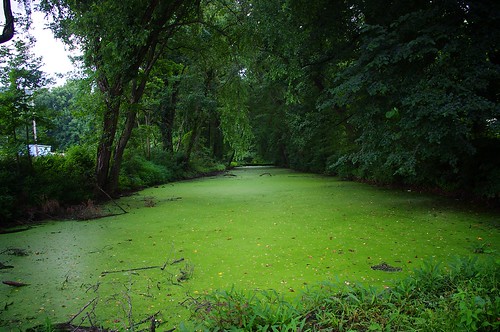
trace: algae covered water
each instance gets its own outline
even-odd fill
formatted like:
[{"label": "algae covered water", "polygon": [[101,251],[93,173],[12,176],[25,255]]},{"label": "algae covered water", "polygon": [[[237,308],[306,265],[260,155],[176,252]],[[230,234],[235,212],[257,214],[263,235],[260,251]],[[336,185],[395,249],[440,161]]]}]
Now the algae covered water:
[{"label": "algae covered water", "polygon": [[165,330],[189,319],[189,313],[183,305],[184,300],[213,290],[235,288],[245,290],[274,289],[290,299],[310,285],[326,280],[332,280],[347,284],[356,282],[380,287],[389,286],[392,280],[407,276],[426,259],[446,262],[454,257],[475,255],[482,259],[498,259],[499,242],[498,214],[473,211],[458,207],[455,202],[417,193],[382,189],[322,176],[300,173],[278,168],[248,167],[233,170],[220,176],[162,185],[121,199],[118,203],[127,210],[127,214],[88,221],[62,221],[45,223],[23,232],[0,235],[0,280],[28,284],[22,287],[0,285],[0,328],[7,331],[23,330],[36,325],[70,321],[77,325],[98,325],[120,330],[136,326],[153,316],[164,323]]}]

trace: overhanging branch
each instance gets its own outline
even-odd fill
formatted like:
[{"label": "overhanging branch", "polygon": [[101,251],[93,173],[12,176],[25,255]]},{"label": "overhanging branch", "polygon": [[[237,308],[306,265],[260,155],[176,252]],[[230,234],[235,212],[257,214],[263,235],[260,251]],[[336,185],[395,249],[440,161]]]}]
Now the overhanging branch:
[{"label": "overhanging branch", "polygon": [[14,35],[14,16],[13,18],[11,7],[10,0],[3,0],[3,9],[6,23],[3,29],[2,35],[0,35],[0,43],[4,43],[10,40]]}]

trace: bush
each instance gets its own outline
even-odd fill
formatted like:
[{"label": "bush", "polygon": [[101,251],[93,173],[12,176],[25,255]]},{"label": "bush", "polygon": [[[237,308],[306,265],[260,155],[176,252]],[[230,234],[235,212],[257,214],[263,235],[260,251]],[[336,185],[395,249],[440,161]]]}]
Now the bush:
[{"label": "bush", "polygon": [[84,146],[75,146],[68,150],[65,155],[52,155],[33,158],[29,164],[27,157],[21,157],[19,161],[11,160],[0,160],[0,218],[3,222],[7,223],[19,218],[37,219],[37,218],[57,215],[64,206],[81,203],[92,197],[94,182],[93,178],[94,168],[94,150]]},{"label": "bush", "polygon": [[173,153],[175,154],[166,153],[164,150],[156,148],[151,151],[151,161],[156,164],[164,167],[169,170],[172,176],[172,180],[177,179],[181,179],[184,175],[184,171],[187,167],[185,164],[185,155],[182,153]]},{"label": "bush", "polygon": [[64,171],[67,181],[67,191],[69,188],[69,194],[63,202],[80,203],[91,198],[94,190],[95,150],[89,146],[74,146],[66,150],[64,162]]},{"label": "bush", "polygon": [[74,146],[67,151],[64,155],[55,155],[33,158],[33,174],[27,179],[26,190],[30,190],[35,197],[30,200],[39,204],[46,200],[55,199],[61,204],[78,204],[92,197],[93,188],[94,182],[93,178],[94,168],[94,154],[90,148],[86,147]]},{"label": "bush", "polygon": [[146,159],[140,155],[133,155],[133,156],[126,158],[123,163],[120,175],[120,190],[131,190],[163,183],[167,182],[173,179],[173,175],[170,170],[163,166],[155,163]]},{"label": "bush", "polygon": [[193,314],[194,322],[192,326],[182,325],[180,331],[194,329],[208,331],[233,330],[258,331],[321,331],[378,330],[433,331],[497,331],[500,327],[500,292],[499,288],[500,266],[499,262],[478,263],[476,259],[460,258],[445,267],[428,260],[421,268],[414,271],[413,275],[398,282],[391,288],[381,290],[356,284],[350,285],[328,282],[319,284],[302,293],[294,304],[284,301],[276,292],[260,291],[245,293],[232,289],[228,292],[220,291],[192,299],[188,303]]},{"label": "bush", "polygon": [[179,330],[184,331],[200,330],[209,331],[216,331],[220,330],[225,331],[233,330],[256,331],[264,331],[268,330],[277,331],[297,331],[297,327],[304,325],[305,321],[301,316],[299,311],[293,306],[282,298],[277,292],[273,291],[246,292],[238,291],[233,288],[229,291],[217,291],[198,299],[192,298],[189,303],[195,314],[195,320],[200,324],[197,326],[184,326]]},{"label": "bush", "polygon": [[0,220],[8,220],[12,219],[15,215],[15,209],[17,180],[16,171],[14,167],[9,163],[4,160],[0,160]]}]

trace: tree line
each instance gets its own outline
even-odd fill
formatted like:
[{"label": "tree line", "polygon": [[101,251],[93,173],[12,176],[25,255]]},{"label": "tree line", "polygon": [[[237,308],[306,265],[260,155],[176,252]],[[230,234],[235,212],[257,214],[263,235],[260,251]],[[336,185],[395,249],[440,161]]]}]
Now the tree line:
[{"label": "tree line", "polygon": [[[78,168],[74,184],[85,182],[85,197],[98,198],[104,192],[114,196],[124,189],[166,181],[200,170],[221,169],[232,161],[267,163],[378,183],[415,186],[478,198],[498,200],[500,191],[499,62],[499,3],[489,0],[467,1],[281,0],[246,0],[96,1],[42,0],[36,8],[54,19],[50,25],[56,37],[79,49],[78,72],[64,86],[48,88],[49,79],[40,69],[40,61],[29,51],[33,41],[18,29],[15,38],[1,45],[0,107],[1,117],[0,133],[5,199],[0,210],[9,211],[19,204],[47,201],[51,196],[40,189],[30,200],[24,197],[41,173],[51,173],[49,164],[22,152],[33,139],[32,122],[36,119],[39,141],[51,144],[60,152],[70,151],[64,156],[51,156],[59,166],[59,174]],[[29,26],[29,15],[16,16],[18,26]]]}]

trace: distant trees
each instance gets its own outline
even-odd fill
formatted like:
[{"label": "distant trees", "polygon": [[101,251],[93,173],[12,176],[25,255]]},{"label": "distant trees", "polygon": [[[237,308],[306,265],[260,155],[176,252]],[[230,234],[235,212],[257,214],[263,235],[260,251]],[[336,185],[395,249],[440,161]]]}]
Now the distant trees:
[{"label": "distant trees", "polygon": [[[169,1],[152,1],[148,3],[133,0],[121,1],[94,1],[82,2],[41,0],[41,8],[57,17],[59,24],[55,27],[56,33],[67,41],[72,39],[78,42],[84,53],[84,64],[95,71],[95,81],[104,98],[105,106],[101,128],[102,132],[98,147],[96,171],[96,185],[112,194],[116,192],[123,155],[135,123],[137,105],[141,100],[150,73],[158,58],[177,29],[196,15],[196,1],[187,0]],[[126,118],[123,128],[118,127],[121,114]]]}]

